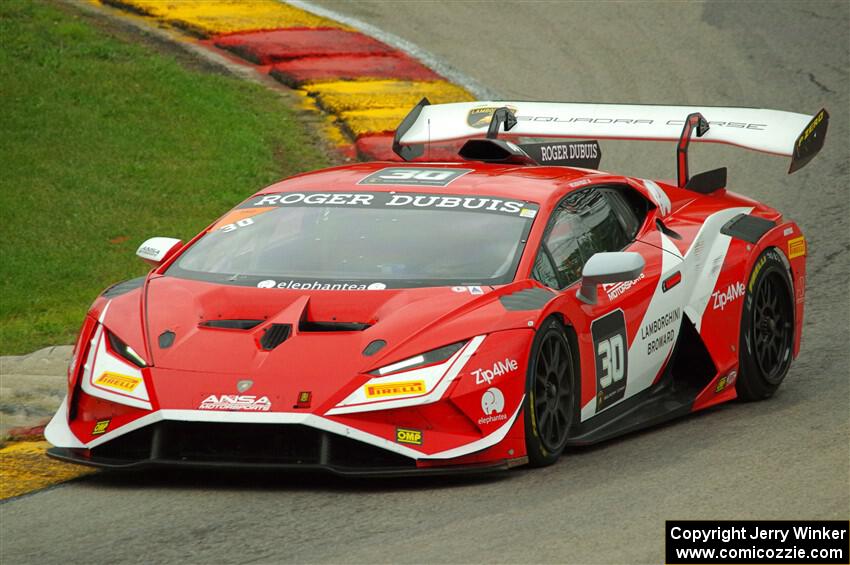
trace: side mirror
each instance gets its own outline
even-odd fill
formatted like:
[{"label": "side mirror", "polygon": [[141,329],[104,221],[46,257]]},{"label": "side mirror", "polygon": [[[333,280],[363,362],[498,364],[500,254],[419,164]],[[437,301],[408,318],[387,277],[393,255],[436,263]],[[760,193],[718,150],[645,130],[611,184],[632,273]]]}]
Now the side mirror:
[{"label": "side mirror", "polygon": [[577,293],[579,299],[588,304],[597,304],[597,285],[601,284],[634,280],[639,276],[645,265],[645,261],[640,254],[632,252],[611,252],[607,253],[595,253],[583,266],[581,286]]},{"label": "side mirror", "polygon": [[136,252],[136,255],[148,263],[154,266],[158,266],[168,259],[182,247],[182,240],[165,237],[153,237],[142,243]]}]

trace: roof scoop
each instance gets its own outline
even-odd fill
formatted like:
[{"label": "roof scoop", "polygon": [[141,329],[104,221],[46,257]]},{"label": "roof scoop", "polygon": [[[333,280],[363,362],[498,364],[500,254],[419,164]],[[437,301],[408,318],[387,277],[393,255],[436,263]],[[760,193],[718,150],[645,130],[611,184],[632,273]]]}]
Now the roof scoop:
[{"label": "roof scoop", "polygon": [[537,164],[530,156],[517,145],[509,141],[498,139],[471,139],[466,142],[459,151],[459,155],[466,160],[487,162],[510,163],[529,165],[533,165]]}]

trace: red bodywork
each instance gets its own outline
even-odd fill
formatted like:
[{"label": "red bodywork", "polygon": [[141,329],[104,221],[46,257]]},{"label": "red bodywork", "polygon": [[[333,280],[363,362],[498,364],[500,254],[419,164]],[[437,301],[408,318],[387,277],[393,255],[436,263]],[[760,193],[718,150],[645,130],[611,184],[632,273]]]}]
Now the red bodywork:
[{"label": "red bodywork", "polygon": [[[195,240],[150,272],[142,286],[119,295],[98,297],[85,319],[69,373],[69,394],[65,419],[70,435],[61,447],[73,450],[76,459],[97,463],[97,446],[107,446],[144,422],[177,421],[276,423],[311,427],[398,454],[416,468],[487,465],[509,466],[526,462],[523,408],[527,361],[536,329],[550,316],[556,316],[573,329],[579,354],[581,424],[592,432],[598,391],[591,323],[610,311],[622,309],[635,366],[634,387],[660,379],[668,361],[637,350],[648,309],[682,308],[679,317],[699,318],[699,334],[717,369],[689,407],[692,412],[736,397],[734,381],[743,297],[714,308],[711,297],[701,313],[692,295],[719,292],[746,280],[762,250],[773,246],[788,257],[789,240],[801,237],[799,228],[773,209],[722,189],[705,196],[658,181],[669,202],[662,203],[644,180],[562,167],[523,167],[465,162],[432,165],[441,168],[461,167],[474,170],[451,184],[451,193],[530,201],[540,206],[512,284],[485,288],[480,296],[446,287],[348,292],[235,287],[165,276],[165,271]],[[642,276],[624,289],[599,292],[599,302],[592,306],[576,298],[576,284],[556,293],[536,310],[507,309],[499,298],[542,285],[530,275],[551,212],[569,192],[599,185],[629,187],[647,200],[650,210],[629,250],[640,252],[647,261]],[[395,408],[328,414],[372,378],[371,371],[439,347],[484,336],[437,401]],[[86,377],[85,362],[99,362],[90,355],[100,324],[140,354],[149,366],[140,369],[151,408],[129,406],[86,393],[79,382]],[[719,263],[716,284],[700,290],[698,281],[689,280],[687,261],[710,261],[717,228],[705,224],[710,216],[739,207],[777,224],[754,244],[732,237]],[[272,185],[256,195],[284,192],[358,192],[361,179],[392,164],[368,162],[302,175]],[[254,382],[245,395],[268,399],[271,408],[251,413],[198,409],[210,395],[238,395],[237,382],[246,378]],[[789,259],[796,300],[794,356],[798,351],[802,326],[805,254]],[[368,322],[368,330],[346,332],[298,332],[298,320]],[[293,335],[269,352],[259,346],[264,331],[273,323],[293,324]],[[264,323],[248,330],[209,328],[200,324],[215,319],[259,319]],[[504,394],[504,407],[485,415],[482,393],[495,386]],[[701,229],[714,230],[701,258],[688,255]],[[367,345],[380,338],[388,344],[372,357],[362,354]],[[373,191],[415,192],[416,186],[369,187]],[[161,348],[157,337],[167,330],[176,335],[173,345]],[[663,240],[657,221],[682,237]]]}]

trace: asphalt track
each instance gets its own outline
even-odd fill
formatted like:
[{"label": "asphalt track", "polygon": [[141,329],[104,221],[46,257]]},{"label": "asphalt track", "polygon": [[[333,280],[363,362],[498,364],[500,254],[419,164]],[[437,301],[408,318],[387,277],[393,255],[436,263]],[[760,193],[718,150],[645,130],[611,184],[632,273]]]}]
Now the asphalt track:
[{"label": "asphalt track", "polygon": [[[790,519],[847,518],[850,513],[850,383],[848,376],[848,282],[850,149],[848,145],[850,3],[773,3],[653,4],[591,3],[460,4],[364,2],[326,5],[414,42],[506,98],[523,99],[759,106],[813,113],[825,105],[832,115],[826,148],[808,167],[790,177],[783,159],[724,148],[695,148],[692,170],[730,165],[730,187],[776,206],[800,223],[808,238],[810,254],[806,325],[802,353],[775,399],[757,404],[736,403],[596,447],[571,451],[554,467],[480,479],[352,481],[324,477],[191,473],[102,474],[0,504],[2,562],[395,562],[662,562],[664,519]],[[637,175],[673,177],[673,148],[664,144],[605,143],[602,167]]]}]

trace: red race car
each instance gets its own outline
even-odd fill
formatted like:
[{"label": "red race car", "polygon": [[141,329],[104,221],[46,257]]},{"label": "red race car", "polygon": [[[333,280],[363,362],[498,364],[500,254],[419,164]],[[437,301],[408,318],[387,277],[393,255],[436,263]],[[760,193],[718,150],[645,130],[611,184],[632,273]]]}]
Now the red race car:
[{"label": "red race car", "polygon": [[[344,474],[445,473],[552,464],[567,446],[592,443],[734,399],[764,400],[777,390],[799,350],[805,297],[806,241],[797,225],[772,208],[726,190],[726,168],[688,175],[687,148],[691,141],[724,143],[791,157],[791,172],[806,164],[824,144],[829,115],[823,110],[812,116],[761,109],[500,102],[430,105],[424,99],[399,126],[393,147],[404,161],[430,158],[444,142],[461,148],[456,162],[362,163],[296,176],[263,189],[220,218],[187,244],[165,237],[143,242],[137,254],[155,266],[148,276],[116,284],[97,297],[83,323],[68,372],[68,395],[45,431],[54,458],[105,467],[152,465],[227,465],[326,470]],[[678,143],[678,178],[672,183],[599,172],[599,143],[556,138],[662,140]]]}]

